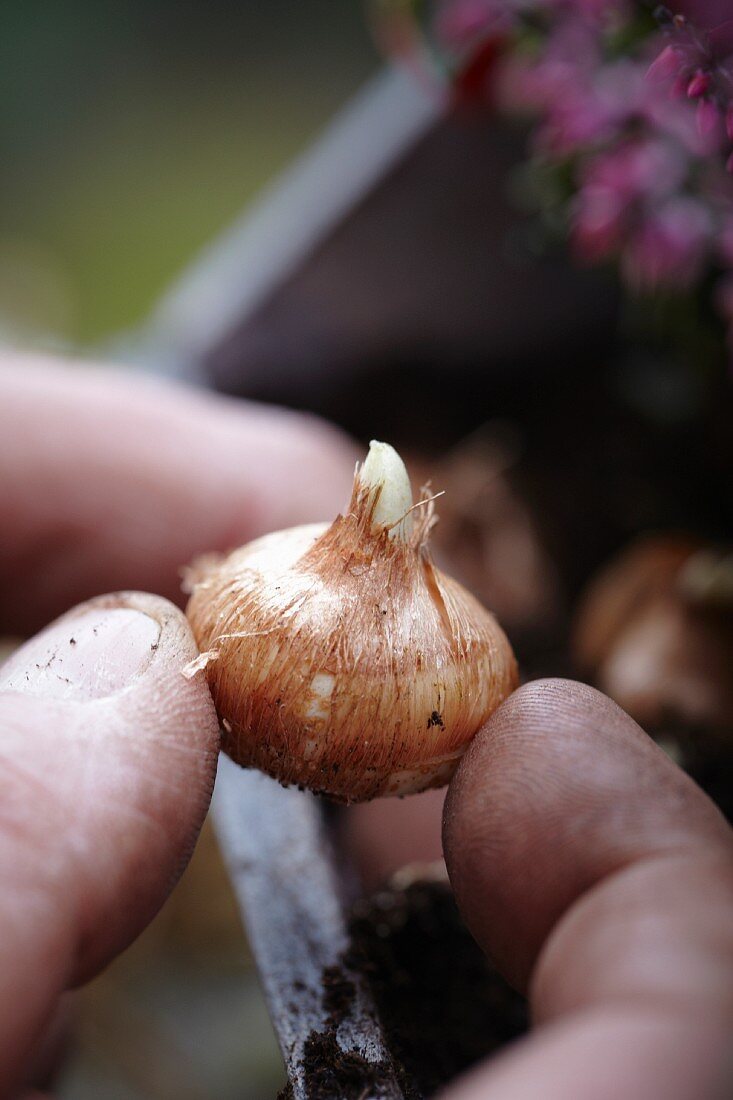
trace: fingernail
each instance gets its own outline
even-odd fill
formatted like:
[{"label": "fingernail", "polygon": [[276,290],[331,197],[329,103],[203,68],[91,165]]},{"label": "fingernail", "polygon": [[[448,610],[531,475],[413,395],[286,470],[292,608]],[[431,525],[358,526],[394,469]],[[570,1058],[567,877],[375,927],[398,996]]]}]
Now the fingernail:
[{"label": "fingernail", "polygon": [[0,689],[19,691],[51,698],[81,700],[107,697],[124,688],[144,672],[153,658],[160,636],[160,625],[156,620],[136,609],[121,607],[89,608],[78,614],[68,615],[21,647],[0,669]]}]

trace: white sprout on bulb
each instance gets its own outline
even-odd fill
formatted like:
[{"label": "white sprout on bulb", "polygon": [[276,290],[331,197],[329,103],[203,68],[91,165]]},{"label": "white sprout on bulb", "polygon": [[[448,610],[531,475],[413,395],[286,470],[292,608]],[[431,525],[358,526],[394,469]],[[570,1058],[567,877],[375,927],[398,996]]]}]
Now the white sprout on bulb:
[{"label": "white sprout on bulb", "polygon": [[[399,538],[407,542],[412,530],[412,518],[411,511],[413,504],[412,491],[408,473],[404,463],[393,446],[372,439],[367,457],[359,470],[359,480],[364,491],[379,490],[379,494],[372,517],[372,526],[386,528],[390,538]],[[310,684],[311,697],[306,712],[308,718],[327,718],[336,680],[335,676],[326,672],[316,672]]]},{"label": "white sprout on bulb", "polygon": [[391,538],[400,538],[407,543],[412,531],[412,515],[413,497],[408,473],[404,463],[393,447],[383,442],[372,440],[368,454],[359,471],[359,480],[365,489],[381,489],[373,514],[373,525],[386,528]]}]

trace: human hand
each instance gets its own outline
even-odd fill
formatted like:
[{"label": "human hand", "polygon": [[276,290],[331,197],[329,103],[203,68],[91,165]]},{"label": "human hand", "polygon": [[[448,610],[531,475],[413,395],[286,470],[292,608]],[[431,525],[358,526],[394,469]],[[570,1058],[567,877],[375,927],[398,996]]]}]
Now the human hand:
[{"label": "human hand", "polygon": [[330,519],[349,500],[355,454],[343,435],[315,418],[265,406],[252,405],[140,375],[60,366],[49,359],[0,354],[0,633],[28,635],[79,601],[104,592],[134,587],[180,601],[180,568],[201,552],[230,549],[262,533],[304,522]]},{"label": "human hand", "polygon": [[[527,685],[504,704],[471,746],[448,792],[444,834],[446,858],[460,907],[476,938],[513,982],[530,991],[537,1028],[532,1036],[448,1091],[453,1100],[519,1100],[524,1097],[607,1100],[717,1100],[729,1095],[726,1061],[733,1002],[733,858],[730,829],[706,797],[608,699],[581,685],[553,682]],[[62,989],[90,975],[130,941],[160,904],[186,858],[206,809],[215,766],[216,722],[202,678],[186,682],[177,674],[194,651],[185,621],[165,600],[134,595],[96,600],[30,643],[0,670],[0,746],[6,779],[0,810],[0,872],[8,899],[0,913],[0,1096],[11,1092],[36,1049]],[[88,553],[89,570],[71,570],[55,580],[53,547],[45,558],[40,532],[51,517],[63,535],[65,511],[55,475],[56,497],[24,521],[23,492],[14,491],[14,521],[51,572],[42,589],[52,598],[63,595],[64,585],[114,587],[125,562],[116,537],[128,538],[130,470],[144,498],[170,509],[169,490],[180,504],[190,488],[207,521],[198,532],[185,507],[142,555],[142,539],[130,542],[132,559],[156,588],[172,591],[171,569],[215,539],[218,510],[206,508],[210,491],[229,514],[233,493],[243,494],[241,529],[222,536],[229,543],[247,538],[247,477],[259,468],[242,460],[228,498],[203,482],[177,491],[190,462],[177,441],[201,430],[198,414],[181,433],[177,411],[171,437],[161,451],[143,446],[150,483],[118,439],[124,469],[106,527],[88,533],[98,551]],[[394,839],[373,826],[397,813],[422,819],[427,839],[440,796],[432,792],[417,799],[364,808],[374,860],[394,858]],[[4,572],[0,595],[19,624],[43,615],[41,597],[30,593],[30,615]],[[75,536],[81,551],[94,514],[70,471]],[[106,449],[97,409],[86,426],[85,460]],[[29,453],[38,488],[55,469],[64,432],[57,432],[46,475]],[[213,481],[219,451],[210,444],[201,451]],[[266,516],[266,502],[257,513],[272,528],[302,516]],[[34,574],[20,547],[15,552],[26,588]],[[117,466],[105,469],[102,484],[114,479]],[[252,499],[262,500],[260,471]],[[96,483],[83,465],[86,488]]]},{"label": "human hand", "polygon": [[610,700],[587,686],[565,681],[543,681],[524,686],[503,705],[471,745],[448,791],[443,830],[446,859],[458,904],[474,936],[512,983],[529,992],[535,1029],[529,1037],[446,1093],[450,1100],[619,1100],[722,1100],[733,1093],[733,833],[704,793]]},{"label": "human hand", "polygon": [[[184,615],[164,598],[125,591],[80,605],[19,649],[0,670],[0,1096],[17,1096],[32,1071],[64,990],[89,978],[129,943],[155,914],[186,864],[208,806],[216,765],[218,725],[203,675],[187,681],[179,672],[197,653]],[[348,498],[353,462],[349,447],[336,432],[311,419],[197,393],[150,379],[71,369],[14,356],[0,367],[0,634],[32,632],[70,604],[100,592],[134,585],[178,597],[179,567],[200,551],[234,545],[279,526],[330,517]]]}]

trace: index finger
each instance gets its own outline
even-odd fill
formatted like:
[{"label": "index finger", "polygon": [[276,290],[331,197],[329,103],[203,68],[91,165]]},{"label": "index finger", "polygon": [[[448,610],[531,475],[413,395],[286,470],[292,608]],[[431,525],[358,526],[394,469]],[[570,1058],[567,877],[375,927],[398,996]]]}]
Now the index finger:
[{"label": "index finger", "polygon": [[139,588],[180,600],[180,568],[201,552],[228,549],[268,531],[310,521],[332,519],[348,499],[354,456],[346,437],[316,418],[226,398],[136,374],[61,365],[45,358],[4,354],[0,364],[0,632],[28,634],[75,603],[108,590]]},{"label": "index finger", "polygon": [[724,1069],[733,1010],[733,835],[715,806],[614,703],[585,685],[549,680],[526,685],[498,710],[468,751],[449,790],[443,824],[446,859],[458,902],[473,934],[513,983],[529,990],[537,1031],[454,1095],[488,1100],[541,1095],[543,1100],[697,1098],[714,1096]]}]

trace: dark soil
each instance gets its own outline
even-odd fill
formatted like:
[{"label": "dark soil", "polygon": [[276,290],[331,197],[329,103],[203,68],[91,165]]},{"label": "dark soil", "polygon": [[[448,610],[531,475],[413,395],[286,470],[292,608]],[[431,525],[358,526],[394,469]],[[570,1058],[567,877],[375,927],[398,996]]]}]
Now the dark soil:
[{"label": "dark soil", "polygon": [[[402,1072],[390,1061],[370,1062],[355,1051],[342,1051],[337,1036],[339,1026],[351,1011],[357,991],[355,983],[349,973],[348,962],[344,959],[344,966],[327,967],[322,974],[323,1008],[327,1016],[325,1029],[311,1033],[305,1044],[302,1064],[307,1100],[373,1100],[387,1094],[386,1088],[393,1080],[393,1074]],[[289,1083],[279,1094],[278,1100],[292,1100],[293,1091]]]},{"label": "dark soil", "polygon": [[391,1075],[392,1066],[388,1063],[371,1063],[354,1051],[344,1052],[337,1042],[338,1026],[351,1010],[356,994],[356,986],[345,970],[339,967],[327,967],[323,973],[323,1007],[328,1016],[326,1030],[312,1033],[306,1043],[303,1062],[308,1100],[334,1100],[338,1097],[344,1100],[361,1100],[380,1096],[385,1077]]},{"label": "dark soil", "polygon": [[345,1052],[339,1047],[336,1036],[336,1028],[330,1028],[326,1031],[313,1033],[306,1042],[304,1060],[305,1076],[308,1100],[371,1100],[382,1095],[386,1076],[390,1077],[392,1068],[388,1062],[382,1063],[369,1062],[356,1052]]},{"label": "dark soil", "polygon": [[326,968],[323,972],[323,1009],[328,1014],[330,1026],[338,1026],[352,1006],[356,992],[355,984],[344,970],[334,966]]},{"label": "dark soil", "polygon": [[527,1030],[526,1002],[492,968],[463,924],[447,884],[420,881],[403,890],[386,890],[357,905],[352,921],[353,963],[365,971],[392,1055],[405,1070],[405,1093],[410,1099],[428,1097],[464,1071]]}]

